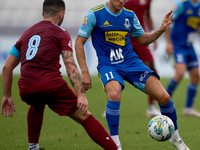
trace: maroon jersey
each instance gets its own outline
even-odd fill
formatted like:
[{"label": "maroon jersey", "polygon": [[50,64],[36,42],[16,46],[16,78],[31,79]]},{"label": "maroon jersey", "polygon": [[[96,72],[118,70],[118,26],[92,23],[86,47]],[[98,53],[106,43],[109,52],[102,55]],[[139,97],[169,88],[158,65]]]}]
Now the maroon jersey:
[{"label": "maroon jersey", "polygon": [[[145,27],[145,23],[146,11],[150,9],[150,6],[151,0],[128,0],[125,4],[125,6],[124,7],[130,10],[134,11],[139,20],[141,25],[146,32],[148,30]],[[130,35],[130,39],[133,49],[141,60],[143,61],[147,61],[149,62],[153,61],[153,58],[150,51],[148,47],[146,46],[141,45],[136,39],[131,36],[131,33]]]},{"label": "maroon jersey", "polygon": [[145,25],[145,21],[144,23],[145,15],[146,10],[149,10],[150,8],[150,6],[151,0],[128,0],[125,4],[125,6],[124,7],[133,11],[134,11],[134,12],[138,18],[140,22],[141,25],[146,32]]},{"label": "maroon jersey", "polygon": [[20,54],[21,68],[21,77],[18,82],[19,86],[20,94],[23,95],[31,93],[55,88],[63,85],[67,82],[62,78],[61,73],[59,70],[61,66],[59,62],[60,58],[61,51],[65,50],[72,51],[72,45],[71,38],[69,33],[53,23],[49,21],[42,21],[34,25],[24,32],[20,39],[16,42],[15,46],[17,50],[19,50]]}]

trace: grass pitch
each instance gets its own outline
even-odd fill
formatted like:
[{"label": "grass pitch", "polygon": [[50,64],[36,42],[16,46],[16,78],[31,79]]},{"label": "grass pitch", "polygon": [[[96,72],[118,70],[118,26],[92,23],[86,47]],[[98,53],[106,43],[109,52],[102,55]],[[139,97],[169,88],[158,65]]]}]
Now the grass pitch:
[{"label": "grass pitch", "polygon": [[[120,139],[122,144],[123,150],[177,150],[168,141],[162,142],[155,141],[148,135],[147,126],[151,118],[146,117],[145,113],[147,106],[147,95],[134,88],[134,87],[127,83],[125,89],[122,93],[120,127],[119,131],[120,133]],[[40,147],[44,147],[47,150],[101,150],[102,148],[93,142],[89,137],[81,125],[78,124],[68,117],[63,117],[59,116],[46,107],[40,139]],[[22,102],[19,96],[18,86],[17,83],[19,76],[14,76],[12,91],[12,95],[15,105],[16,112],[14,112],[14,116],[11,118],[0,115],[0,150],[28,150],[27,127],[26,119],[29,106]],[[178,119],[178,124],[180,136],[184,137],[184,141],[191,150],[200,150],[199,140],[200,142],[200,118],[183,116],[182,111],[184,107],[187,84],[190,79],[183,79],[172,98],[176,107]],[[89,104],[89,111],[100,121],[107,131],[109,131],[107,126],[106,119],[101,117],[106,105],[106,95],[103,89],[99,77],[92,77],[92,89],[88,90],[86,94]],[[194,106],[194,108],[200,111],[200,97],[198,92]],[[162,77],[161,82],[165,88],[169,79]],[[2,81],[0,81],[0,90],[2,91]],[[3,92],[0,92],[0,96],[3,97]],[[68,78],[64,77],[67,81],[70,85]]]}]

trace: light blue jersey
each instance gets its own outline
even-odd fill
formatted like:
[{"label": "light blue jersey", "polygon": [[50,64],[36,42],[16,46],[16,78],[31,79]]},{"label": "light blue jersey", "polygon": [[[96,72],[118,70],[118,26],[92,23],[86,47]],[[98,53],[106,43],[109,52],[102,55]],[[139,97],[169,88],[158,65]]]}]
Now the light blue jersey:
[{"label": "light blue jersey", "polygon": [[88,38],[91,34],[93,47],[95,48],[98,58],[98,64],[97,68],[101,76],[101,79],[105,87],[107,82],[114,80],[118,81],[122,86],[122,91],[124,88],[124,80],[125,80],[139,89],[145,93],[145,83],[148,77],[153,74],[158,78],[160,77],[147,67],[143,63],[138,57],[136,53],[132,50],[132,46],[130,41],[129,34],[130,34],[134,37],[143,35],[145,33],[139,22],[137,17],[133,11],[123,8],[117,15],[108,9],[106,3],[103,4],[98,6],[90,10],[85,17],[83,22],[79,30],[78,34],[83,37]]},{"label": "light blue jersey", "polygon": [[[136,88],[145,93],[145,84],[148,78],[153,75],[159,79],[159,76],[145,65],[138,57],[136,53],[133,51],[129,36],[130,33],[134,37],[141,36],[145,34],[143,29],[140,24],[137,17],[133,11],[122,8],[118,14],[116,14],[109,10],[105,3],[90,10],[85,17],[83,22],[79,30],[78,35],[87,38],[91,35],[92,41],[93,46],[96,52],[98,59],[98,64],[97,68],[104,86],[104,87],[108,84],[108,89],[112,89],[109,86],[114,85],[113,83],[107,84],[111,81],[117,81],[121,86],[121,90],[123,90],[125,86],[124,81],[128,82]],[[115,88],[111,90],[106,90],[107,94],[112,93],[107,103],[106,108],[106,117],[111,136],[116,137],[117,144],[121,145],[118,138],[119,132],[120,102],[115,100],[121,99],[120,95],[118,88],[112,87]],[[173,121],[175,125],[175,129],[177,129],[176,117],[176,113],[175,108],[172,101],[171,101],[165,105],[160,105],[161,111],[165,115],[169,116]]]},{"label": "light blue jersey", "polygon": [[196,37],[198,32],[197,31],[200,25],[200,1],[199,1],[195,4],[190,0],[177,0],[175,3],[173,12],[173,16],[174,24],[171,31],[171,37],[174,47],[174,54],[175,62],[178,63],[183,63],[187,65],[187,69],[190,70],[199,66],[196,54],[192,44]]},{"label": "light blue jersey", "polygon": [[195,37],[197,34],[197,30],[200,25],[200,1],[197,2],[197,4],[192,3],[192,1],[190,0],[177,0],[175,4],[175,7],[173,11],[173,17],[174,23],[173,27],[171,31],[171,35],[173,43],[177,45],[191,45],[194,40],[197,37]]},{"label": "light blue jersey", "polygon": [[[109,10],[105,2],[104,4],[103,4],[98,6],[90,10],[85,17],[83,22],[80,28],[78,33],[79,35],[88,38],[91,34],[93,47],[95,48],[98,58],[99,62],[98,67],[99,68],[103,65],[115,65],[121,63],[127,63],[131,60],[138,56],[133,52],[129,37],[129,33],[131,33],[133,37],[138,36],[144,35],[144,31],[139,22],[137,17],[134,12],[126,9],[125,8],[121,10],[118,14],[114,14],[113,12]],[[137,62],[138,59],[133,60]]]}]

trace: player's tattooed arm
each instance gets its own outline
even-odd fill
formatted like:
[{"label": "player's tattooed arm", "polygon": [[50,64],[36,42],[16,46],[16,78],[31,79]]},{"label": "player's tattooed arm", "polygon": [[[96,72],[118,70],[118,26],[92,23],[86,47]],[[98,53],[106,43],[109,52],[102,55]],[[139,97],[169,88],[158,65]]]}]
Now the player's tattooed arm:
[{"label": "player's tattooed arm", "polygon": [[85,113],[87,112],[88,108],[88,102],[85,96],[85,91],[81,81],[81,77],[79,71],[75,62],[74,61],[73,52],[69,51],[64,51],[60,52],[62,53],[63,62],[64,62],[68,75],[69,78],[74,89],[77,94],[78,97],[77,102],[77,107]]},{"label": "player's tattooed arm", "polygon": [[75,91],[78,95],[82,93],[85,93],[85,91],[81,81],[81,78],[80,73],[75,62],[74,61],[73,52],[69,51],[64,51],[60,52],[62,53],[63,62],[64,62],[68,76],[73,87]]}]

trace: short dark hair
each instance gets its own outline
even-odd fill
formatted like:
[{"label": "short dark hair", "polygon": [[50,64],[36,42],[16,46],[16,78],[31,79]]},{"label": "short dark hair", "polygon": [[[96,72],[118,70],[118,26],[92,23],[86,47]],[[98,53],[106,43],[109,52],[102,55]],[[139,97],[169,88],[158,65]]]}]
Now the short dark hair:
[{"label": "short dark hair", "polygon": [[61,11],[65,11],[65,2],[62,0],[44,0],[43,5],[43,13],[44,17],[51,17],[56,15]]}]

